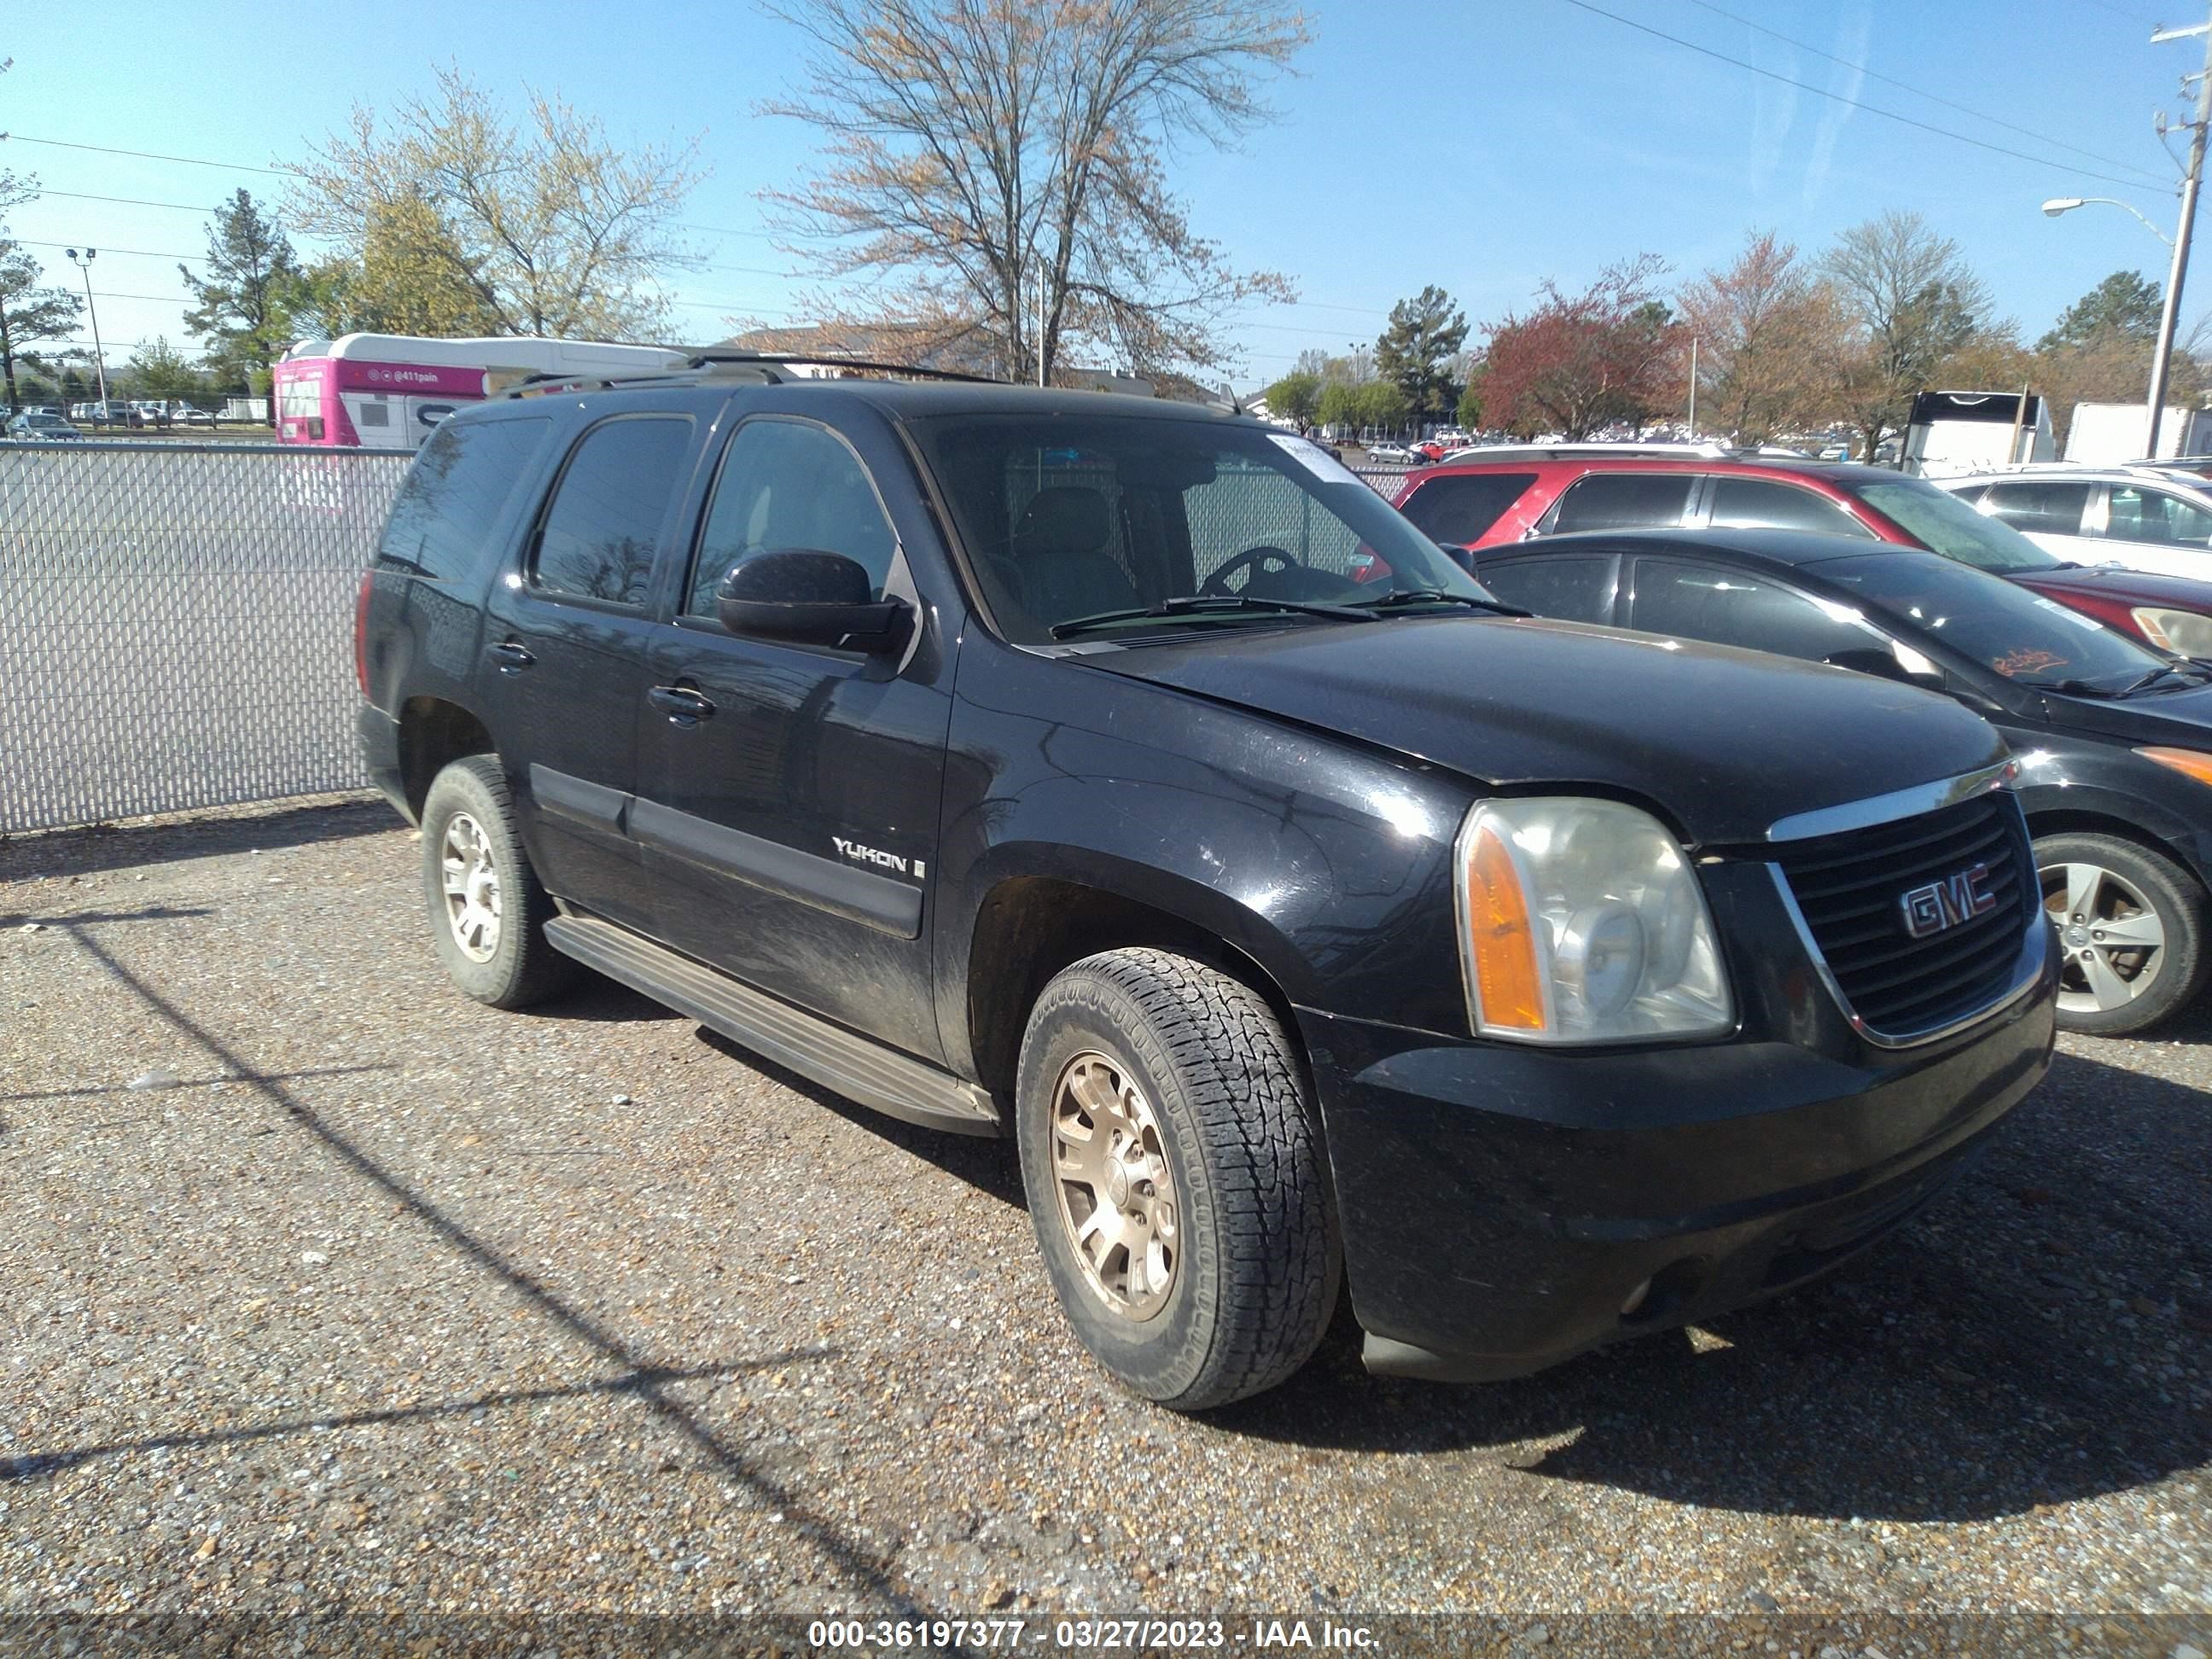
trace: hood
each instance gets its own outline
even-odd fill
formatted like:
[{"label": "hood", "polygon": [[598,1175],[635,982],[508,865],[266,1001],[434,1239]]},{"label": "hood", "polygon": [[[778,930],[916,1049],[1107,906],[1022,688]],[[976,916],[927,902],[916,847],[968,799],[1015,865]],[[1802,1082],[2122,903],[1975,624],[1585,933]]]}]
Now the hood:
[{"label": "hood", "polygon": [[2098,735],[2136,745],[2162,745],[2212,752],[2212,685],[2178,690],[2152,691],[2124,700],[2102,700],[2046,693],[2042,698],[2049,724],[2057,729]]},{"label": "hood", "polygon": [[2013,573],[2013,579],[2025,586],[2047,592],[2072,592],[2104,596],[2130,605],[2160,605],[2212,614],[2212,582],[2132,569],[2115,565],[2084,565],[2071,568]]},{"label": "hood", "polygon": [[1774,820],[1964,774],[2002,758],[2005,745],[1992,728],[1948,697],[1842,669],[1567,621],[1450,617],[1234,633],[1080,655],[1082,663],[1355,738],[1499,787],[1598,787],[1653,803],[1696,843],[1757,842]]}]

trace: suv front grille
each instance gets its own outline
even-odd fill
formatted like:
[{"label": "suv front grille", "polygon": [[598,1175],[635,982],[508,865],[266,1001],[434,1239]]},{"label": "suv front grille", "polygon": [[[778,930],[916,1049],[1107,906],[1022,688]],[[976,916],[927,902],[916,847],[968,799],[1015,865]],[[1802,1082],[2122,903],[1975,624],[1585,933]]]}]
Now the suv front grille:
[{"label": "suv front grille", "polygon": [[[1874,1033],[1897,1040],[1942,1030],[1992,1006],[2015,988],[2025,933],[2041,900],[2024,818],[2014,794],[2000,789],[1917,817],[1790,843],[1774,849],[1773,859],[1847,1009]],[[1987,910],[1917,939],[1907,932],[1901,903],[1905,895],[1930,884],[1943,883],[1978,864],[1987,866],[1985,890],[1996,902]]]}]

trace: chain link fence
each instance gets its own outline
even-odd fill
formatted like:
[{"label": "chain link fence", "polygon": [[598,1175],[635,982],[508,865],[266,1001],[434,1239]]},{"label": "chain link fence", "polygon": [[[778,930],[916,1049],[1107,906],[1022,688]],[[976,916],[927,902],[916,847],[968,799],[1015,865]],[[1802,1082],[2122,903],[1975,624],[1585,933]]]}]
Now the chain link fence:
[{"label": "chain link fence", "polygon": [[355,745],[350,627],[356,589],[410,458],[406,453],[256,447],[72,443],[0,446],[0,833],[354,787],[367,782]]},{"label": "chain link fence", "polygon": [[[349,788],[368,782],[355,747],[350,627],[357,585],[410,457],[407,453],[161,444],[0,445],[0,834]],[[1403,473],[1375,470],[1360,475],[1388,500]]]}]

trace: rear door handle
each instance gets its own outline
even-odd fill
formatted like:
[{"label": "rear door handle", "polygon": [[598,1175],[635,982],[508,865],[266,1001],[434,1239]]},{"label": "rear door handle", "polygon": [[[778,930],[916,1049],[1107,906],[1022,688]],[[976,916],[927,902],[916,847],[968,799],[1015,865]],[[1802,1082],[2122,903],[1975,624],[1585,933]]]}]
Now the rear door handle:
[{"label": "rear door handle", "polygon": [[695,726],[716,712],[716,704],[696,690],[674,686],[653,687],[648,695],[653,706],[667,714],[671,724],[685,726]]},{"label": "rear door handle", "polygon": [[497,662],[501,672],[506,674],[516,673],[534,665],[537,660],[536,655],[519,641],[507,640],[489,647],[487,653]]}]

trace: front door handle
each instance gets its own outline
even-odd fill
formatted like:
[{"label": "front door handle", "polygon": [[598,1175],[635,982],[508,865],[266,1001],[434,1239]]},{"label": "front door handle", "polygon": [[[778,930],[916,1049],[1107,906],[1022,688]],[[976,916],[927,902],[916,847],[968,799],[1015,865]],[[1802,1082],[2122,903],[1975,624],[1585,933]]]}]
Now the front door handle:
[{"label": "front door handle", "polygon": [[530,667],[538,660],[535,654],[517,641],[507,640],[489,647],[487,654],[497,662],[500,673],[511,675]]},{"label": "front door handle", "polygon": [[696,726],[702,720],[713,716],[717,706],[702,694],[693,689],[678,686],[659,686],[652,689],[648,695],[653,706],[667,714],[671,724],[684,726]]}]

